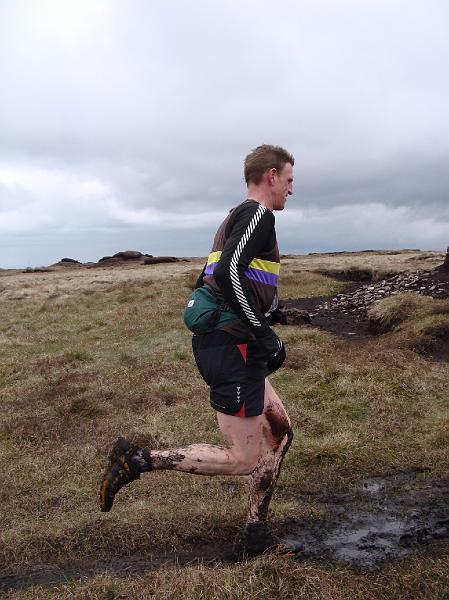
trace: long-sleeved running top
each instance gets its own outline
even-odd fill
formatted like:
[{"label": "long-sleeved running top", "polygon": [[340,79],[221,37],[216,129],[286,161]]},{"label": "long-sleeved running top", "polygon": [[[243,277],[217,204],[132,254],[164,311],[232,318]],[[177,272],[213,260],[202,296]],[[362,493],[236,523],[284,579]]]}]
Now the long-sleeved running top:
[{"label": "long-sleeved running top", "polygon": [[280,260],[274,224],[275,220],[273,212],[254,200],[246,200],[231,211],[218,229],[206,264],[197,286],[206,284],[222,295],[225,301],[237,315],[241,319],[222,328],[242,339],[260,338],[270,332],[267,317],[278,305],[277,288],[280,266]]}]

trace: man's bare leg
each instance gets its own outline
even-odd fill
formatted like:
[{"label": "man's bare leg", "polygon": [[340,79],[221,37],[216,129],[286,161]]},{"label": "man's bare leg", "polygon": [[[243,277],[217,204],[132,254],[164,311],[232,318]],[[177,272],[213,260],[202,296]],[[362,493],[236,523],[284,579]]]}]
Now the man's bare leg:
[{"label": "man's bare leg", "polygon": [[262,446],[260,458],[257,466],[250,476],[249,485],[249,510],[247,522],[252,523],[262,522],[266,520],[270,501],[279,475],[283,459],[290,446],[293,436],[291,422],[281,400],[268,380],[266,378],[265,387]]},{"label": "man's bare leg", "polygon": [[102,481],[100,492],[100,506],[103,511],[110,511],[116,494],[122,486],[138,478],[142,472],[156,470],[173,470],[202,475],[251,475],[249,483],[249,511],[247,520],[248,524],[265,522],[267,516],[269,503],[277,480],[283,458],[291,442],[292,436],[291,424],[283,405],[270,383],[266,379],[265,385],[264,412],[260,416],[243,418],[217,413],[218,424],[223,435],[229,446],[228,448],[206,444],[194,444],[186,447],[164,450],[147,450],[138,447],[125,440],[119,440],[112,450],[110,462]]},{"label": "man's bare leg", "polygon": [[111,509],[117,492],[125,485],[139,478],[142,472],[157,470],[174,470],[203,475],[248,475],[255,469],[260,457],[264,415],[243,418],[217,413],[219,427],[230,447],[228,448],[206,444],[195,444],[182,448],[163,450],[149,450],[141,448],[125,439],[119,437],[111,451],[109,464],[103,476],[100,488],[100,509],[106,513]]},{"label": "man's bare leg", "polygon": [[152,470],[167,469],[203,475],[247,475],[252,472],[258,463],[261,451],[261,443],[263,435],[264,416],[241,418],[217,412],[218,425],[229,447],[228,448],[206,444],[195,444],[182,448],[163,450],[151,450]]}]

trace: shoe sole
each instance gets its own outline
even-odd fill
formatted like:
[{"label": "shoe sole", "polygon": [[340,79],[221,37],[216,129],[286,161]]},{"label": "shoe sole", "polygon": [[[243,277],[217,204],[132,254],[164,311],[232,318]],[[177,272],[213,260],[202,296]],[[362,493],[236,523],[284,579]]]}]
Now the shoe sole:
[{"label": "shoe sole", "polygon": [[[138,478],[140,474],[138,474],[136,478],[127,461],[127,453],[134,445],[122,438],[119,438],[111,450],[109,456],[109,464],[103,477],[100,487],[100,496],[99,501],[101,512],[110,512],[117,492],[125,485]],[[133,478],[125,482],[119,487],[115,493],[111,493],[111,489],[115,487],[118,478],[122,476],[120,471],[124,471]]]}]

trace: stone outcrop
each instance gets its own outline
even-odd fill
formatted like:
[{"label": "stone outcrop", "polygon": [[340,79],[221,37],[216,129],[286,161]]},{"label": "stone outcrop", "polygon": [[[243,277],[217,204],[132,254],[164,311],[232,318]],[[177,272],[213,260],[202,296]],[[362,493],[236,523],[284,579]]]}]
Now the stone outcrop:
[{"label": "stone outcrop", "polygon": [[83,263],[71,258],[63,258],[58,261],[58,262],[51,265],[50,264],[50,268],[57,267],[84,267]]},{"label": "stone outcrop", "polygon": [[79,263],[81,262],[71,258],[63,258],[58,262],[63,263],[77,264],[81,264],[83,263]]},{"label": "stone outcrop", "polygon": [[181,259],[171,256],[155,256],[148,254],[144,254],[138,251],[126,250],[128,251],[119,252],[109,257],[104,257],[99,260],[97,264],[109,266],[128,264],[135,264],[150,265],[162,263],[174,263],[185,259]]},{"label": "stone outcrop", "polygon": [[163,263],[172,263],[182,261],[188,261],[188,259],[183,259],[171,256],[154,256],[150,254],[145,254],[141,252],[132,250],[128,250],[124,251],[121,251],[111,256],[105,256],[99,259],[98,262],[90,263],[83,263],[71,258],[63,258],[57,263],[50,266],[55,267],[78,267],[93,268],[99,265],[104,266],[122,266],[127,264],[148,265]]},{"label": "stone outcrop", "polygon": [[181,259],[175,258],[177,257],[165,256],[161,256],[159,257],[149,257],[144,259],[143,264],[146,265],[150,265],[162,263],[170,263],[177,262]]},{"label": "stone outcrop", "polygon": [[134,261],[143,261],[147,257],[152,257],[152,255],[142,253],[138,251],[127,250],[119,252],[111,256],[106,256],[99,259],[98,263],[112,263]]}]

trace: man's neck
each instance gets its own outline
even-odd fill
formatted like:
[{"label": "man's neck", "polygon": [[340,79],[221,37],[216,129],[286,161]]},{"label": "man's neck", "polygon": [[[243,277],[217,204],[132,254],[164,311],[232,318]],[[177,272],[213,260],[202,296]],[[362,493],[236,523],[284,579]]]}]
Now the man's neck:
[{"label": "man's neck", "polygon": [[268,209],[272,211],[273,210],[272,199],[270,191],[263,188],[260,186],[248,185],[247,199],[254,200]]}]

